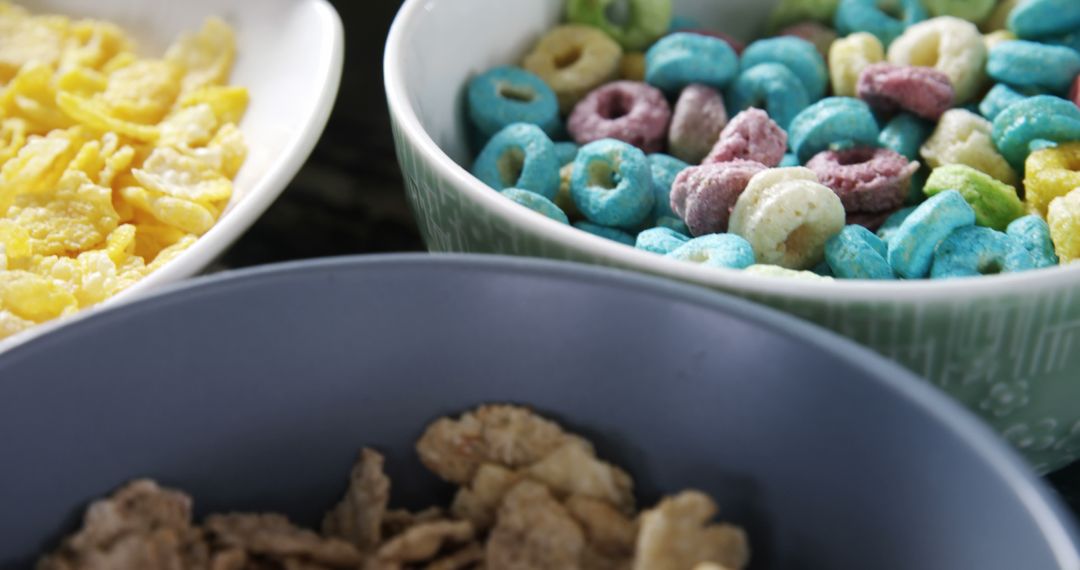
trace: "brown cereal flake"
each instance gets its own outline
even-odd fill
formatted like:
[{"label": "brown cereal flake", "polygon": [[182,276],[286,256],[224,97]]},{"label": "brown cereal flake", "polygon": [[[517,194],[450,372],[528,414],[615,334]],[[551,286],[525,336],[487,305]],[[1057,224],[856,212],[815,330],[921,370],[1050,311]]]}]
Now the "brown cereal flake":
[{"label": "brown cereal flake", "polygon": [[277,559],[298,558],[336,568],[357,567],[364,559],[354,545],[341,539],[332,537],[323,538],[311,531],[294,526],[286,517],[276,514],[234,514],[212,515],[207,518],[204,526],[213,539],[214,546],[228,548],[240,548],[252,555]]},{"label": "brown cereal flake", "polygon": [[365,447],[351,471],[349,486],[343,498],[323,519],[322,530],[325,536],[342,538],[350,542],[362,552],[372,552],[381,541],[381,528],[389,499],[390,483],[383,470],[384,460],[382,455]]},{"label": "brown cereal flake", "polygon": [[684,570],[702,562],[714,562],[736,570],[744,569],[749,559],[749,549],[744,531],[732,525],[707,523],[717,513],[717,507],[711,498],[699,491],[685,491],[677,495],[664,499],[654,508],[641,514],[633,570]]},{"label": "brown cereal flake", "polygon": [[457,518],[468,520],[479,530],[487,530],[494,524],[496,512],[506,492],[522,478],[520,474],[495,464],[485,463],[477,469],[470,485],[461,487],[456,494],[450,509],[451,513]]},{"label": "brown cereal flake", "polygon": [[490,533],[485,553],[485,567],[502,570],[578,570],[585,545],[584,533],[565,508],[555,499],[544,485],[526,479],[514,486],[506,495],[498,511],[496,524]]},{"label": "brown cereal flake", "polygon": [[484,560],[484,549],[480,542],[472,542],[463,548],[451,554],[436,560],[424,567],[424,570],[458,570],[475,569]]},{"label": "brown cereal flake", "polygon": [[712,562],[703,562],[696,565],[692,570],[729,570],[729,568],[725,566]]},{"label": "brown cereal flake", "polygon": [[628,518],[621,512],[605,501],[585,496],[573,495],[564,504],[572,516],[582,527],[589,543],[594,549],[608,557],[630,559],[633,555],[637,533],[637,526],[635,521]]},{"label": "brown cereal flake", "polygon": [[579,495],[605,500],[626,512],[632,512],[634,508],[634,498],[632,492],[632,479],[625,472],[610,464],[597,459],[591,446],[582,440],[569,440],[539,462],[525,470],[528,476],[549,486],[558,496]]},{"label": "brown cereal flake", "polygon": [[569,437],[557,424],[542,418],[525,408],[508,405],[488,405],[462,415],[460,419],[441,418],[430,425],[416,445],[421,461],[431,470],[444,479],[462,485],[470,481],[481,464],[494,463],[514,470],[539,461],[564,443]]},{"label": "brown cereal flake", "polygon": [[382,536],[384,541],[400,534],[413,526],[425,523],[437,521],[446,518],[443,509],[436,507],[432,507],[413,513],[403,509],[388,510],[383,517],[382,526]]},{"label": "brown cereal flake", "polygon": [[474,529],[469,521],[456,521],[441,520],[416,524],[380,546],[369,569],[388,570],[400,568],[406,563],[415,563],[431,560],[437,556],[443,548],[449,545],[469,543],[474,537]]}]

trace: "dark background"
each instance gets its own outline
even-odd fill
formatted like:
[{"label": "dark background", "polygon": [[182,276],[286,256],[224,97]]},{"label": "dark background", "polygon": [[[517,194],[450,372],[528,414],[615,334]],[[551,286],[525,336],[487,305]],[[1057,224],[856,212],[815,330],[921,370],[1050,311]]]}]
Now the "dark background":
[{"label": "dark background", "polygon": [[[346,30],[345,66],[338,98],[325,132],[310,159],[280,198],[222,258],[218,267],[232,268],[305,258],[350,254],[424,250],[405,199],[401,175],[395,158],[382,81],[382,55],[384,41],[400,0],[331,0],[342,18]],[[1049,479],[1076,512],[1080,515],[1080,467],[1079,463],[1051,475]]]}]

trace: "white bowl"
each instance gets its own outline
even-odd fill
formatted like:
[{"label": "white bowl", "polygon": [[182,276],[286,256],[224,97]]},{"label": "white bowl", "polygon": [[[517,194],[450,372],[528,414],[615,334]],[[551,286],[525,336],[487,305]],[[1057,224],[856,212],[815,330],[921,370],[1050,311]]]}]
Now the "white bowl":
[{"label": "white bowl", "polygon": [[[594,236],[548,219],[504,198],[471,175],[462,99],[467,79],[494,66],[517,61],[561,17],[564,0],[406,0],[393,26],[384,55],[385,84],[398,151],[410,200],[429,249],[436,251],[483,252],[552,257],[620,267],[661,275],[730,292],[776,306],[844,334],[896,360],[939,385],[987,419],[1026,454],[1040,470],[1048,470],[1080,457],[1080,350],[1080,264],[1018,274],[969,279],[901,282],[846,281],[818,282],[772,278],[679,262]],[[675,12],[748,41],[754,38],[776,0],[675,0]]]},{"label": "white bowl", "polygon": [[[51,13],[105,19],[122,26],[137,42],[144,54],[160,56],[180,32],[197,30],[208,16],[220,16],[237,31],[237,56],[230,82],[249,89],[252,100],[240,126],[249,148],[249,154],[235,181],[233,197],[216,225],[176,259],[101,305],[120,304],[161,286],[195,275],[209,265],[269,207],[300,169],[312,151],[327,122],[337,94],[343,63],[343,28],[335,9],[325,0],[93,0],[17,0],[34,13]],[[0,341],[0,352],[68,321],[62,318]]]}]

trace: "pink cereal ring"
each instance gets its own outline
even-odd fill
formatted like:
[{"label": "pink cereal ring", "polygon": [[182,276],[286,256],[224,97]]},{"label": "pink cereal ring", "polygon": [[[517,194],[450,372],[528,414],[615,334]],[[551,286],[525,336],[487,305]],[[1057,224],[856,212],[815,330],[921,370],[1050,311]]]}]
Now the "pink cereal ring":
[{"label": "pink cereal ring", "polygon": [[927,119],[936,120],[952,106],[955,96],[954,89],[948,76],[942,72],[930,67],[908,66],[882,62],[869,65],[863,69],[859,76],[856,87],[857,95],[875,110],[881,112],[889,112],[902,109]]},{"label": "pink cereal ring", "polygon": [[860,220],[868,224],[877,222],[875,215],[890,212],[902,206],[908,193],[911,177],[919,169],[919,163],[911,161],[894,151],[882,148],[857,147],[841,151],[824,151],[812,157],[806,166],[818,176],[820,183],[834,190],[841,200],[848,215],[853,221]]},{"label": "pink cereal ring", "polygon": [[682,32],[708,36],[720,39],[728,43],[737,55],[741,54],[745,47],[744,43],[729,35],[722,32],[705,29],[685,29],[677,31]]},{"label": "pink cereal ring", "polygon": [[1072,85],[1070,92],[1070,99],[1080,108],[1080,74],[1075,79]]},{"label": "pink cereal ring", "polygon": [[755,108],[749,108],[736,115],[722,130],[718,141],[703,161],[703,164],[708,163],[725,162],[737,159],[743,159],[759,162],[769,167],[776,167],[783,158],[787,145],[787,134],[778,124],[771,120],[765,111]]},{"label": "pink cereal ring", "polygon": [[670,196],[671,206],[674,212],[684,220],[693,236],[700,236],[727,231],[731,210],[753,176],[758,173],[767,169],[766,165],[753,161],[736,159],[728,162],[705,164],[684,169],[675,179]]},{"label": "pink cereal ring", "polygon": [[616,81],[604,85],[592,91],[576,105],[568,120],[567,127],[570,134],[579,145],[607,138],[617,139],[637,147],[647,153],[660,152],[663,148],[671,112],[670,107],[661,91],[642,82],[626,81]]},{"label": "pink cereal ring", "polygon": [[728,119],[722,95],[712,88],[701,84],[692,84],[683,89],[675,105],[668,135],[668,148],[670,154],[690,164],[698,164],[709,152],[717,141]]}]

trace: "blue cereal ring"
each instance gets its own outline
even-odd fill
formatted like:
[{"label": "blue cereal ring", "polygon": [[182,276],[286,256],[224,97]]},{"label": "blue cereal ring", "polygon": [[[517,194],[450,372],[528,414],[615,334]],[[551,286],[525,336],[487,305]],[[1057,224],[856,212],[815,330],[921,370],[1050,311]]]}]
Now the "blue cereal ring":
[{"label": "blue cereal ring", "polygon": [[1014,7],[1007,19],[1007,27],[1019,37],[1024,38],[1039,38],[1052,35],[1069,33],[1080,28],[1080,4],[1074,0],[1027,0]]},{"label": "blue cereal ring", "polygon": [[655,153],[648,156],[652,176],[654,203],[651,219],[656,220],[665,217],[677,218],[670,205],[670,194],[672,186],[677,175],[690,165],[674,157],[659,153]]},{"label": "blue cereal ring", "polygon": [[898,275],[907,279],[925,278],[929,274],[934,258],[934,252],[939,243],[956,229],[975,225],[975,212],[958,191],[948,190],[933,196],[917,207],[903,222],[888,241],[888,261]]},{"label": "blue cereal ring", "polygon": [[974,226],[958,228],[954,231],[939,244],[935,252],[930,277],[934,279],[965,277],[973,277],[1003,273],[1011,273],[1035,269],[1035,261],[1029,252],[1016,240],[1001,232],[985,227]]},{"label": "blue cereal ring", "polygon": [[488,141],[474,163],[472,172],[481,181],[497,190],[514,187],[532,191],[550,200],[557,195],[560,183],[559,168],[553,143],[538,126],[526,123],[515,123],[504,128]]},{"label": "blue cereal ring", "polygon": [[876,234],[883,242],[888,243],[907,217],[916,209],[916,206],[909,206],[898,210],[889,216],[885,221],[878,229]]},{"label": "blue cereal ring", "polygon": [[986,67],[987,74],[993,79],[1017,87],[1027,87],[1045,90],[1054,94],[1066,94],[1073,80],[1080,72],[1080,52],[1066,47],[1021,40],[998,42],[989,51]]},{"label": "blue cereal ring", "polygon": [[866,103],[858,99],[846,97],[828,97],[813,104],[800,112],[792,121],[789,128],[789,141],[791,148],[802,164],[818,153],[831,148],[839,149],[857,146],[876,146],[880,131],[873,114]]},{"label": "blue cereal ring", "polygon": [[635,247],[641,249],[655,253],[665,255],[673,251],[689,241],[690,237],[666,227],[655,227],[640,232],[637,237]]},{"label": "blue cereal ring", "polygon": [[779,168],[784,168],[789,167],[800,166],[800,163],[797,157],[794,153],[786,153],[783,157],[778,165]]},{"label": "blue cereal ring", "polygon": [[733,116],[746,109],[753,107],[764,109],[773,120],[782,128],[786,129],[797,114],[809,105],[810,100],[801,81],[788,67],[778,63],[762,63],[742,71],[726,92],[726,97],[729,108],[729,115]]},{"label": "blue cereal ring", "polygon": [[1080,30],[1062,35],[1040,39],[1044,43],[1066,47],[1080,52]]},{"label": "blue cereal ring", "polygon": [[1006,230],[1006,234],[1019,242],[1033,257],[1036,269],[1058,265],[1060,260],[1056,254],[1047,222],[1037,215],[1029,215],[1017,219],[1010,223]]},{"label": "blue cereal ring", "polygon": [[646,82],[668,93],[677,93],[684,87],[692,83],[701,83],[717,89],[724,89],[736,74],[739,68],[738,57],[728,43],[718,38],[692,33],[680,33],[669,34],[658,41],[646,52],[645,75]]},{"label": "blue cereal ring", "polygon": [[798,77],[803,86],[810,101],[817,101],[825,95],[828,85],[828,73],[825,61],[816,47],[808,41],[794,36],[782,36],[753,42],[743,52],[741,58],[741,70],[746,70],[763,63],[775,63],[782,64]]},{"label": "blue cereal ring", "polygon": [[557,98],[551,88],[538,76],[524,69],[512,66],[499,66],[475,77],[468,83],[467,96],[468,116],[482,138],[486,140],[505,127],[514,123],[529,123],[539,126],[550,136],[554,136],[561,125]]},{"label": "blue cereal ring", "polygon": [[919,150],[924,142],[929,138],[935,127],[934,123],[926,121],[908,113],[901,113],[889,121],[881,131],[878,138],[878,142],[880,146],[894,151],[912,161],[919,159]]},{"label": "blue cereal ring", "polygon": [[896,279],[893,270],[886,258],[888,247],[885,242],[872,232],[861,225],[847,225],[841,232],[828,240],[825,249],[825,258],[833,276],[848,279],[864,279],[881,280]]},{"label": "blue cereal ring", "polygon": [[1025,159],[1032,150],[1032,144],[1038,141],[1048,141],[1057,142],[1080,141],[1080,108],[1070,101],[1049,95],[1039,95],[1016,102],[1000,112],[993,121],[992,137],[996,147],[1016,171],[1023,171]]},{"label": "blue cereal ring", "polygon": [[585,221],[578,221],[571,224],[576,228],[596,236],[634,247],[636,242],[635,237],[624,231],[617,228],[604,226]]},{"label": "blue cereal ring", "polygon": [[656,221],[656,226],[667,228],[684,235],[690,235],[690,231],[686,223],[676,216],[661,216]]},{"label": "blue cereal ring", "polygon": [[1005,84],[999,83],[993,86],[979,104],[978,111],[982,116],[991,121],[993,121],[1000,112],[1013,103],[1017,102],[1026,98],[1025,96]]},{"label": "blue cereal ring", "polygon": [[601,226],[631,228],[643,223],[652,211],[655,201],[651,167],[645,154],[637,148],[624,142],[612,139],[602,139],[583,146],[579,151],[574,163],[570,189],[573,202],[581,213],[590,221]]},{"label": "blue cereal ring", "polygon": [[920,0],[900,0],[899,4],[903,14],[902,19],[896,19],[878,7],[878,0],[841,0],[834,15],[834,27],[841,37],[857,32],[867,32],[875,36],[886,46],[902,34],[908,26],[926,19],[927,13]]},{"label": "blue cereal ring", "polygon": [[567,215],[557,206],[550,200],[534,192],[517,188],[506,188],[499,193],[520,205],[524,206],[549,218],[565,224],[570,224]]},{"label": "blue cereal ring", "polygon": [[721,267],[735,269],[743,269],[755,263],[754,253],[750,244],[743,238],[735,234],[725,233],[701,236],[693,239],[667,254],[667,256],[678,260],[691,262],[713,267]]},{"label": "blue cereal ring", "polygon": [[572,142],[558,142],[554,143],[557,162],[561,167],[574,161],[580,147],[576,144]]}]

